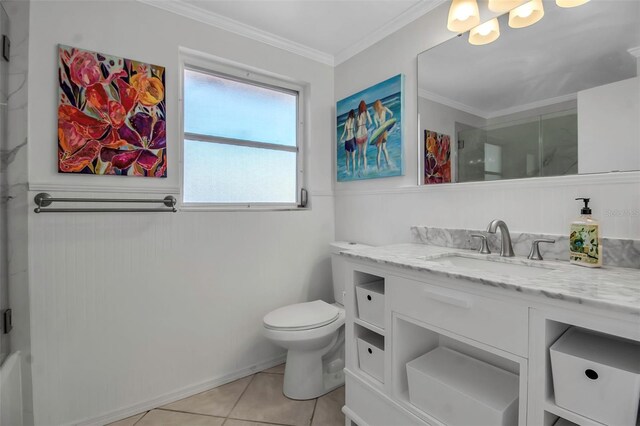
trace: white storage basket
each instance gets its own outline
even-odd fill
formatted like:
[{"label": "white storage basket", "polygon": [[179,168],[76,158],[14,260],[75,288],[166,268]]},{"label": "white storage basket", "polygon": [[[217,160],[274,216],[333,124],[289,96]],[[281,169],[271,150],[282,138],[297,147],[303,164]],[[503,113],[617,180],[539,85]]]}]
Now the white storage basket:
[{"label": "white storage basket", "polygon": [[380,328],[384,329],[384,308],[385,304],[384,281],[380,280],[375,282],[362,285],[356,287],[356,291],[358,312],[358,317],[362,320],[374,325]]},{"label": "white storage basket", "polygon": [[518,409],[519,379],[517,375],[445,347],[439,347],[424,355],[407,363],[407,372],[410,402],[426,413],[451,426],[495,426],[499,425],[512,426],[518,424]]}]

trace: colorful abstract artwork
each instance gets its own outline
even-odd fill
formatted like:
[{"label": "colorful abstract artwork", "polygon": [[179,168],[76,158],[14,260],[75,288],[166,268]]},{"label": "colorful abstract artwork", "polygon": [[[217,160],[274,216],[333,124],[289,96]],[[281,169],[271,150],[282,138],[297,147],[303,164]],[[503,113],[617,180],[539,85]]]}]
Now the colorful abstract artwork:
[{"label": "colorful abstract artwork", "polygon": [[432,131],[426,130],[424,132],[425,153],[424,164],[424,183],[428,184],[451,183],[451,153],[450,136]]},{"label": "colorful abstract artwork", "polygon": [[336,169],[338,182],[397,176],[403,175],[403,144],[402,133],[404,110],[404,75],[398,75],[337,102],[337,162]]},{"label": "colorful abstract artwork", "polygon": [[167,177],[165,87],[165,71],[163,67],[66,46],[60,45],[58,59],[59,96],[58,117],[58,169],[59,173],[161,177]]}]

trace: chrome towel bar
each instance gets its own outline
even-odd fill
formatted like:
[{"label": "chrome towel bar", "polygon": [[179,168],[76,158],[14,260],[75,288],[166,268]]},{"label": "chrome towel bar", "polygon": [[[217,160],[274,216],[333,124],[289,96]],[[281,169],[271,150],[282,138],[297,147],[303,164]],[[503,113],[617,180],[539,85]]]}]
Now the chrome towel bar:
[{"label": "chrome towel bar", "polygon": [[[175,197],[169,195],[161,199],[129,199],[93,198],[56,198],[47,193],[39,193],[33,198],[37,206],[34,210],[35,213],[64,213],[87,212],[177,212],[176,205],[177,202]],[[46,208],[53,203],[59,202],[88,203],[136,203],[163,204],[166,208]]]}]

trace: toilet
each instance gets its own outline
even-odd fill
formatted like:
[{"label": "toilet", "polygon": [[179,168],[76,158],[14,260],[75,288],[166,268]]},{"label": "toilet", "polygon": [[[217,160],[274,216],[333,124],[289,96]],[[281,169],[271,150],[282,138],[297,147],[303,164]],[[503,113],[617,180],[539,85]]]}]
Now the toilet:
[{"label": "toilet", "polygon": [[[344,282],[340,279],[336,264],[332,259],[333,287],[335,303],[331,304],[321,300],[294,304],[279,308],[265,315],[263,322],[264,336],[274,343],[288,350],[285,369],[283,393],[290,399],[303,400],[316,398],[344,384],[344,334],[345,312],[343,305]],[[337,242],[330,244],[332,257],[336,256],[339,252],[368,246],[354,243]]]}]

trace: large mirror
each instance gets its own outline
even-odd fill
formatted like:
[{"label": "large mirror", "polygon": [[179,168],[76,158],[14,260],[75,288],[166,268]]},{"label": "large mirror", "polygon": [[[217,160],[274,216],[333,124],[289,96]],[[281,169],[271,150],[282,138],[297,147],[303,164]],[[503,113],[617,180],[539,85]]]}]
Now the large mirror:
[{"label": "large mirror", "polygon": [[620,171],[640,170],[640,32],[640,0],[593,0],[578,7],[562,9],[553,1],[544,1],[545,16],[531,27],[516,29],[508,27],[508,14],[499,17],[500,37],[492,43],[480,46],[469,44],[467,32],[418,55],[418,106],[424,177],[425,183],[463,182]]}]

